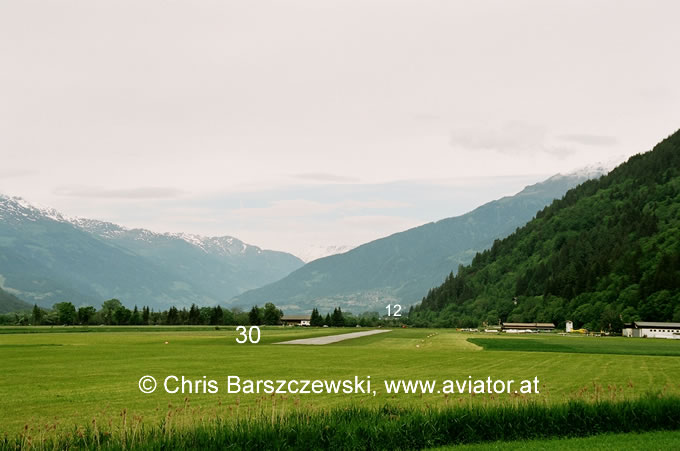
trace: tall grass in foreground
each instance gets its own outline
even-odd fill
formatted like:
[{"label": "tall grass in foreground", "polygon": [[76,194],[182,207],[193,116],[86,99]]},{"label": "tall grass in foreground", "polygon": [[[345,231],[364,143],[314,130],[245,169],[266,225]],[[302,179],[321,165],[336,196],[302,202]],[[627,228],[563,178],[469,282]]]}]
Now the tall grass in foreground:
[{"label": "tall grass in foreground", "polygon": [[554,437],[575,437],[606,433],[680,429],[680,398],[651,396],[633,400],[586,402],[577,400],[555,405],[532,403],[509,405],[471,405],[440,408],[385,407],[379,408],[350,407],[321,411],[295,411],[282,416],[269,415],[264,410],[252,416],[227,421],[219,418],[187,424],[175,420],[169,415],[158,424],[149,426],[135,419],[130,420],[121,412],[121,425],[103,428],[94,422],[88,426],[75,428],[69,433],[47,438],[29,435],[28,431],[15,437],[0,439],[0,449],[213,449],[328,449],[339,450],[362,449],[416,449],[441,445]]}]

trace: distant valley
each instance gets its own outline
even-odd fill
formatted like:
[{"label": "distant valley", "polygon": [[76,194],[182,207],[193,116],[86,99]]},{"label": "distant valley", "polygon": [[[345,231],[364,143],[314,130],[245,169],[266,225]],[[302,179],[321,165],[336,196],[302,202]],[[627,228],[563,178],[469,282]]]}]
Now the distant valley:
[{"label": "distant valley", "polygon": [[288,313],[309,311],[315,307],[322,311],[327,311],[339,306],[344,310],[359,312],[371,310],[383,312],[387,303],[399,303],[405,307],[419,302],[431,288],[441,284],[448,273],[456,272],[458,265],[470,263],[476,253],[491,246],[495,239],[503,238],[533,218],[538,211],[564,195],[568,190],[589,179],[599,177],[609,170],[599,165],[566,175],[556,175],[542,182],[527,187],[517,194],[487,203],[466,214],[434,222],[367,243],[344,253],[314,260],[277,282],[236,296],[228,305],[246,307],[271,301]]}]

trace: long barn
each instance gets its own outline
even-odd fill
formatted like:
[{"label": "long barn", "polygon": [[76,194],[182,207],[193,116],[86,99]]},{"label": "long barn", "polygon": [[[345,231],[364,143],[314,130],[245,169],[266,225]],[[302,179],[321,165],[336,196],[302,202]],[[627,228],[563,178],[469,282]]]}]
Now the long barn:
[{"label": "long barn", "polygon": [[281,319],[282,324],[285,326],[311,326],[311,316],[307,315],[284,315]]},{"label": "long barn", "polygon": [[502,324],[501,331],[508,333],[520,333],[543,332],[549,332],[555,330],[555,325],[552,323],[513,323],[507,322]]}]

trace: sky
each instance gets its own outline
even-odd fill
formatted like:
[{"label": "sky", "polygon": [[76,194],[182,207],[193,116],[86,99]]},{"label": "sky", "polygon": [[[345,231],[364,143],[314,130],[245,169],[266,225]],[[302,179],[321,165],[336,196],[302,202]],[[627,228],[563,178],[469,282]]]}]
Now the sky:
[{"label": "sky", "polygon": [[427,222],[461,214],[488,201],[520,191],[526,185],[597,162],[616,160],[647,150],[680,127],[680,26],[680,3],[673,1],[529,1],[377,0],[199,1],[54,1],[8,0],[0,3],[0,193],[58,209],[66,215],[94,218],[161,232],[185,232],[214,236],[229,235],[259,246],[304,255],[311,247],[358,244]]}]

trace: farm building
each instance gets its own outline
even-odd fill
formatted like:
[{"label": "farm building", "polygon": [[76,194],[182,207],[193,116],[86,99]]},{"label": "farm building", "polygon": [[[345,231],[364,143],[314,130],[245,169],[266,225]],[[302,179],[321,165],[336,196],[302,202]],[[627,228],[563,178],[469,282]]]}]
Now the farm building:
[{"label": "farm building", "polygon": [[622,335],[626,337],[657,338],[680,339],[680,323],[658,322],[649,322],[635,321],[635,322],[624,324]]},{"label": "farm building", "polygon": [[295,316],[287,315],[289,316],[284,315],[281,319],[284,326],[310,326],[311,322],[311,316],[307,315],[299,315]]},{"label": "farm building", "polygon": [[521,333],[544,332],[549,332],[555,330],[555,325],[552,323],[502,323],[501,330],[507,333]]}]

